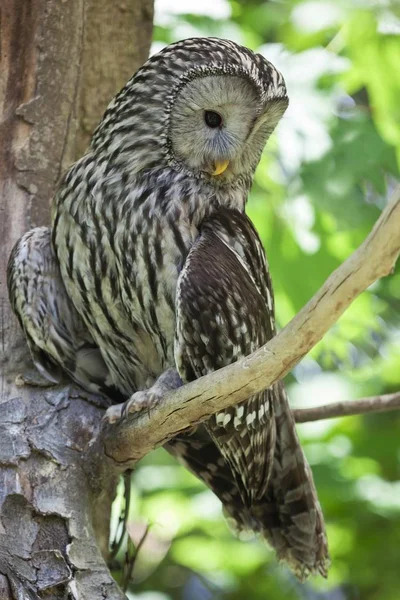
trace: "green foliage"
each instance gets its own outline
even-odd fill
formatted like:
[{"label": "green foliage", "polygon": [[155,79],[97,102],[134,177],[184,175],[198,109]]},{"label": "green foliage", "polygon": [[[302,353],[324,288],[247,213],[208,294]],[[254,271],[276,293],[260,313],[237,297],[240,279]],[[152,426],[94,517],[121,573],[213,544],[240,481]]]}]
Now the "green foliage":
[{"label": "green foliage", "polygon": [[[257,172],[248,210],[265,244],[274,281],[278,322],[281,327],[304,305],[332,271],[356,248],[374,224],[400,171],[400,21],[395,13],[397,5],[363,0],[348,2],[337,0],[248,1],[166,2],[156,2],[155,48],[175,40],[194,35],[213,35],[230,38],[261,52],[281,69],[287,81],[291,106],[267,148]],[[327,581],[317,578],[302,586],[285,569],[277,565],[272,551],[257,541],[241,542],[232,535],[222,517],[218,500],[161,450],[146,458],[134,476],[130,531],[136,542],[143,527],[138,521],[150,524],[150,533],[137,558],[129,597],[143,600],[202,599],[257,600],[328,599],[397,600],[400,596],[399,553],[400,529],[400,488],[399,413],[332,420],[298,427],[311,464],[327,524],[333,566]],[[287,379],[292,405],[311,405],[400,390],[400,269],[394,275],[377,283],[356,300],[331,331]]]}]

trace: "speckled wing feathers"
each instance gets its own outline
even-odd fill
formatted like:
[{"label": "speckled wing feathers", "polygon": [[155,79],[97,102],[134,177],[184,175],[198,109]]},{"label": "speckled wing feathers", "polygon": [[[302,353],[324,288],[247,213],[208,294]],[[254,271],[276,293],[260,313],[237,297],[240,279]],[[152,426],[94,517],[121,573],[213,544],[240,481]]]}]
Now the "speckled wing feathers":
[{"label": "speckled wing feathers", "polygon": [[109,380],[109,374],[100,352],[89,332],[68,296],[61,278],[58,264],[51,243],[51,229],[44,227],[40,227],[27,232],[15,245],[9,259],[7,277],[10,300],[26,337],[33,361],[41,374],[51,382],[59,382],[63,369],[77,382],[85,388],[93,392],[106,394],[116,400],[122,400],[121,396]]},{"label": "speckled wing feathers", "polygon": [[219,449],[204,426],[199,426],[187,434],[181,434],[172,439],[164,446],[167,451],[183,465],[206,484],[210,488],[223,504],[225,516],[236,531],[248,531],[254,528],[253,519],[250,512],[243,503],[241,492],[236,480],[235,475],[230,466],[222,455]]},{"label": "speckled wing feathers", "polygon": [[[276,384],[272,388],[252,397],[247,401],[213,416],[204,426],[232,471],[244,512],[252,516],[242,518],[240,522],[250,522],[253,529],[260,531],[277,550],[279,558],[288,562],[301,578],[311,572],[326,573],[327,549],[322,516],[311,475],[298,440],[283,384]],[[272,290],[261,243],[251,223],[243,213],[221,209],[203,222],[199,237],[191,249],[178,282],[177,307],[176,361],[178,370],[183,380],[188,381],[220,368],[254,351],[274,335],[274,319]],[[228,501],[223,501],[229,513],[233,512]]]}]

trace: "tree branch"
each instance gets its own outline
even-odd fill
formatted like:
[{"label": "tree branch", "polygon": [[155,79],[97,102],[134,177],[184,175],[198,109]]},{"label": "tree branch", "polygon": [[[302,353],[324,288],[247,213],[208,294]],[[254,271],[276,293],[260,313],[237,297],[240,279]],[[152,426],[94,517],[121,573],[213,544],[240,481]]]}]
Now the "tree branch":
[{"label": "tree branch", "polygon": [[280,333],[261,348],[244,359],[199,379],[165,396],[164,402],[151,411],[151,418],[146,414],[132,415],[127,420],[114,423],[104,422],[99,436],[92,446],[98,452],[103,450],[108,457],[122,466],[131,466],[152,449],[163,444],[177,433],[206,419],[212,414],[245,400],[250,396],[267,388],[285,376],[321,339],[356,297],[378,279],[391,273],[400,251],[400,186],[378,219],[370,234],[360,246],[328,279],[315,295]]},{"label": "tree branch", "polygon": [[396,393],[362,398],[358,400],[332,403],[326,405],[300,409],[293,409],[293,413],[296,423],[302,423],[347,416],[391,411],[400,409],[400,392]]}]

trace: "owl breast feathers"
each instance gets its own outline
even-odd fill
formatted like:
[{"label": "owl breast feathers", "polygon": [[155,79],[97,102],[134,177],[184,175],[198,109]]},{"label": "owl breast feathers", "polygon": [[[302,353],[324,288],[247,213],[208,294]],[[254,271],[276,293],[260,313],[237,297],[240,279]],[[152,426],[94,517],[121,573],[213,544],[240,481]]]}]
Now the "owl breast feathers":
[{"label": "owl breast feathers", "polygon": [[[230,41],[213,38],[194,38],[175,43],[150,58],[111,102],[83,158],[73,165],[61,181],[53,201],[52,228],[38,228],[21,237],[10,257],[8,276],[10,299],[27,339],[33,359],[41,373],[55,382],[63,371],[85,388],[110,396],[115,401],[126,400],[127,411],[162,397],[164,390],[197,378],[240,359],[266,343],[275,334],[273,292],[261,240],[244,211],[253,175],[266,142],[288,105],[284,78],[264,57]],[[316,571],[326,575],[328,556],[324,523],[310,471],[299,442],[282,382],[238,405],[218,413],[188,434],[179,434],[165,448],[200,478],[221,500],[225,513],[238,530],[250,529],[263,535],[300,578]]]}]

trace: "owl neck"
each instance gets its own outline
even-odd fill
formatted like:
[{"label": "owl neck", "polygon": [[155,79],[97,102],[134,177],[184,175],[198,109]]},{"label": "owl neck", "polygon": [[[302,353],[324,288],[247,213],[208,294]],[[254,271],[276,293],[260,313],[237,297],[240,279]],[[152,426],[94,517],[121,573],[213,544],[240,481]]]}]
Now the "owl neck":
[{"label": "owl neck", "polygon": [[143,174],[144,183],[146,188],[156,190],[155,202],[162,213],[177,210],[183,210],[190,222],[197,226],[205,217],[222,207],[244,211],[252,181],[252,176],[239,178],[228,185],[215,185],[211,182],[191,176],[186,173],[169,168],[162,168]]}]

